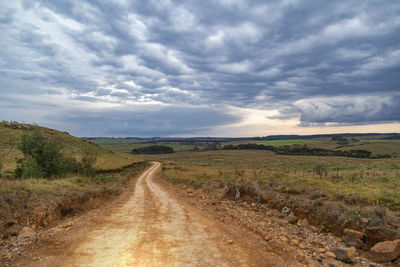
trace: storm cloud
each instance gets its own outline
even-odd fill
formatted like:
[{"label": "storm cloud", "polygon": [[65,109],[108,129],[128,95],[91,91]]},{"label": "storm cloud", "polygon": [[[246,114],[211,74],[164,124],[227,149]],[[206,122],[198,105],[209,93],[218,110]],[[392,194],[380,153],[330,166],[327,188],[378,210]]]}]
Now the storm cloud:
[{"label": "storm cloud", "polygon": [[238,126],[246,119],[246,114],[237,110],[265,110],[267,120],[272,119],[284,123],[287,119],[297,120],[299,127],[358,125],[400,122],[400,3],[387,1],[250,1],[232,0],[210,1],[43,1],[3,1],[0,5],[0,83],[0,119],[35,122],[60,129],[70,130],[73,134],[91,136],[139,136],[194,135],[210,131],[216,134],[215,128]]}]

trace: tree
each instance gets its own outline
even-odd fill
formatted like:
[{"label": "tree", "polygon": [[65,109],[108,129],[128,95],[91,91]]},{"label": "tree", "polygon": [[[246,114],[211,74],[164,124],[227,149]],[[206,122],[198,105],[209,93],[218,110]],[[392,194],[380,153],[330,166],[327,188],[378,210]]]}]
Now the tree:
[{"label": "tree", "polygon": [[35,178],[43,176],[48,178],[61,176],[70,171],[66,169],[64,164],[65,160],[62,154],[62,146],[52,141],[47,141],[37,128],[31,135],[23,135],[22,140],[18,147],[24,155],[24,159],[18,161],[17,167],[15,171],[15,176],[18,178]]}]

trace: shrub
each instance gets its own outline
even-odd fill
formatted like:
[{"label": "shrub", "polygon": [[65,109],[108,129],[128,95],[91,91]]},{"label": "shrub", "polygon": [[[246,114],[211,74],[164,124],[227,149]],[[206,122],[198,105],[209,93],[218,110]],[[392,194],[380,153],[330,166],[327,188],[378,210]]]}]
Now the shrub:
[{"label": "shrub", "polygon": [[32,157],[28,157],[24,162],[24,164],[20,167],[22,167],[21,174],[21,178],[26,179],[30,178],[34,178],[43,176],[43,171],[36,160]]},{"label": "shrub", "polygon": [[94,166],[96,161],[96,155],[92,153],[91,153],[87,150],[86,150],[83,155],[80,162],[80,170],[81,174],[87,177],[93,178],[96,174],[96,170]]},{"label": "shrub", "polygon": [[327,170],[325,166],[321,165],[318,165],[314,167],[314,172],[321,177],[320,178],[321,180],[323,175],[327,176]]},{"label": "shrub", "polygon": [[63,166],[64,162],[64,158],[61,152],[62,146],[53,142],[48,142],[39,130],[35,130],[31,135],[23,135],[22,140],[18,147],[24,155],[24,159],[18,162],[17,168],[14,175],[18,178],[35,178],[43,176],[48,178],[62,176],[65,172]]},{"label": "shrub", "polygon": [[69,173],[76,173],[81,172],[86,176],[91,177],[95,175],[94,164],[96,157],[87,152],[83,155],[81,163],[71,157],[64,157],[62,153],[62,146],[52,141],[47,141],[46,139],[39,130],[35,130],[31,135],[24,135],[21,142],[18,147],[24,155],[24,159],[18,161],[17,167],[14,173],[17,178],[36,178],[44,176],[48,178],[64,176]]},{"label": "shrub", "polygon": [[78,173],[80,169],[81,165],[80,164],[76,159],[71,157],[68,157],[64,159],[63,164],[63,172],[64,174],[73,173]]}]

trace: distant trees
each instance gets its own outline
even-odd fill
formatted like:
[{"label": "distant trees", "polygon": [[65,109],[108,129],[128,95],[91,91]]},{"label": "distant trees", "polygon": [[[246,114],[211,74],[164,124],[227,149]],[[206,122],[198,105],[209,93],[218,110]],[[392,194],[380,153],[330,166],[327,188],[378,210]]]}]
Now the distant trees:
[{"label": "distant trees", "polygon": [[174,151],[172,147],[161,145],[150,145],[152,146],[147,146],[138,148],[134,148],[131,153],[134,154],[163,154],[174,153]]},{"label": "distant trees", "polygon": [[95,161],[95,157],[91,156],[90,160],[86,160],[85,155],[82,157],[82,161],[78,162],[75,158],[69,157],[65,157],[62,152],[62,146],[54,141],[49,141],[43,136],[39,130],[35,130],[31,135],[23,135],[21,142],[17,148],[23,153],[24,158],[17,161],[17,167],[14,173],[17,178],[37,178],[39,177],[54,178],[63,176],[69,173],[81,173],[86,176],[90,176],[88,171],[89,167],[93,168]]},{"label": "distant trees", "polygon": [[333,136],[331,139],[331,141],[335,141],[338,144],[343,145],[347,145],[349,144],[349,140],[346,138],[342,136]]},{"label": "distant trees", "polygon": [[283,146],[277,147],[271,146],[267,146],[260,144],[253,144],[242,144],[234,146],[235,145],[228,145],[223,147],[224,150],[234,150],[249,149],[266,150],[273,151],[277,154],[284,155],[291,155],[314,156],[337,156],[357,158],[390,158],[390,155],[379,155],[373,156],[371,152],[366,150],[332,150],[320,148],[309,148],[304,145]]}]

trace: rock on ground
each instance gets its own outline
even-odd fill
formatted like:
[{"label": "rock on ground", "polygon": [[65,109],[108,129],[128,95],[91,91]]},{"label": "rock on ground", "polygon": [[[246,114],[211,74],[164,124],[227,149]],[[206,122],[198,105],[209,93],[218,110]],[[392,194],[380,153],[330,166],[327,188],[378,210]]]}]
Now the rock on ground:
[{"label": "rock on ground", "polygon": [[23,227],[23,228],[20,232],[18,236],[20,238],[25,238],[30,237],[36,234],[36,233],[32,228],[28,227]]},{"label": "rock on ground", "polygon": [[394,260],[400,257],[400,241],[398,238],[397,240],[380,242],[376,244],[372,247],[370,251],[370,255],[369,255],[371,260],[382,263],[382,262],[386,262]]},{"label": "rock on ground", "polygon": [[352,263],[356,262],[356,248],[354,247],[346,248],[342,248],[338,247],[331,250],[335,255],[337,260],[343,261],[345,262]]},{"label": "rock on ground", "polygon": [[357,239],[361,239],[365,236],[364,235],[362,232],[354,230],[349,229],[345,228],[347,229],[344,229],[344,234],[350,237],[357,238]]}]

